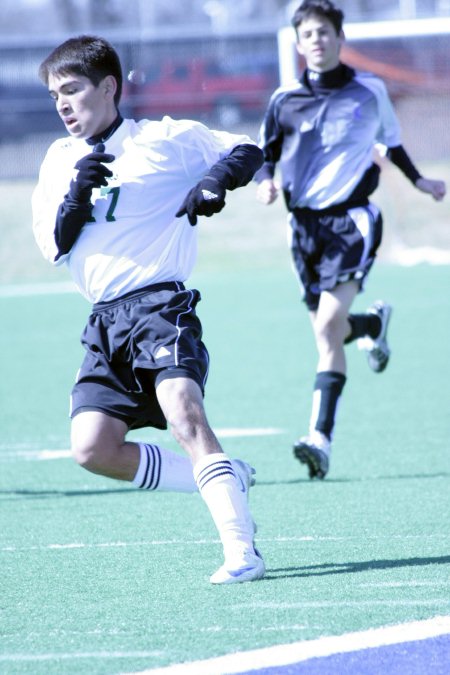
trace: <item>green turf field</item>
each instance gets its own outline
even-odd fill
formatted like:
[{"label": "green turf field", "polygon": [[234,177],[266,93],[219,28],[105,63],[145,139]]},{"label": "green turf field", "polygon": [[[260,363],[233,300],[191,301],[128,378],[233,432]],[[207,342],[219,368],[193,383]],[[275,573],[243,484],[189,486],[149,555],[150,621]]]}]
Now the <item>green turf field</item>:
[{"label": "green turf field", "polygon": [[[449,268],[424,266],[408,269],[379,265],[370,282],[367,297],[384,296],[394,303],[392,364],[383,376],[370,373],[361,353],[349,348],[350,378],[341,411],[330,474],[324,482],[310,482],[291,454],[291,442],[306,426],[315,357],[306,317],[298,303],[295,283],[288,269],[234,273],[226,269],[200,273],[194,280],[204,293],[200,309],[212,361],[207,397],[208,414],[228,453],[254,463],[258,480],[250,499],[259,526],[258,541],[269,570],[264,581],[237,587],[211,587],[207,578],[220,561],[220,544],[199,496],[138,493],[119,483],[88,474],[57,452],[68,449],[67,397],[81,355],[78,340],[88,305],[75,294],[20,296],[1,296],[2,336],[0,479],[0,554],[2,577],[0,648],[0,673],[119,673],[265,646],[449,614],[449,385],[450,370],[447,349],[450,325]],[[135,437],[150,438],[177,447],[166,433],[134,432]]]},{"label": "green turf field", "polygon": [[[354,345],[349,348],[349,379],[340,410],[330,473],[324,482],[310,482],[290,452],[293,439],[306,430],[316,356],[306,312],[300,302],[284,244],[284,225],[262,222],[262,206],[239,210],[240,202],[231,200],[229,212],[202,225],[199,268],[192,281],[204,295],[199,310],[212,360],[205,407],[227,453],[255,464],[258,482],[251,492],[251,505],[259,527],[257,541],[268,567],[264,581],[229,587],[212,587],[207,580],[221,561],[220,543],[199,496],[141,493],[124,484],[86,473],[66,456],[69,445],[68,395],[82,354],[78,341],[89,306],[74,293],[55,293],[59,286],[37,286],[37,281],[67,281],[67,275],[40,262],[22,216],[17,232],[2,226],[9,245],[0,290],[1,333],[0,424],[0,673],[110,675],[240,651],[450,614],[450,489],[450,412],[448,342],[450,331],[450,266],[421,265],[407,269],[381,262],[371,274],[366,293],[356,301],[360,310],[379,296],[393,303],[392,361],[384,375],[374,375]],[[169,433],[133,432],[132,438],[152,439],[176,450]],[[16,245],[24,255],[19,265]]]}]

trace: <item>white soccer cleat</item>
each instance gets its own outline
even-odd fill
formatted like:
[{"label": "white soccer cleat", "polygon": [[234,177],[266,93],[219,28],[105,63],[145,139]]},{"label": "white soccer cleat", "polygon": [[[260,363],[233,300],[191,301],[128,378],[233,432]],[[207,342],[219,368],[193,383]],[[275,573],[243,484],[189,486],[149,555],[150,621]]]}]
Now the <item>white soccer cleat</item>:
[{"label": "white soccer cleat", "polygon": [[227,563],[227,560],[210,578],[211,584],[228,584],[248,582],[257,580],[263,578],[265,571],[265,565],[263,560],[257,549],[254,549],[254,552],[245,554],[241,560]]},{"label": "white soccer cleat", "polygon": [[[226,561],[210,578],[211,584],[226,584],[239,583],[257,580],[263,577],[265,573],[265,565],[261,555],[257,549],[253,546],[253,550],[246,553],[240,558]],[[232,459],[231,463],[236,476],[239,487],[248,502],[250,487],[255,484],[255,469],[247,463],[238,459]],[[253,537],[256,533],[257,527],[252,519],[248,522],[248,526],[253,531]]]},{"label": "white soccer cleat", "polygon": [[378,373],[384,371],[388,364],[391,351],[387,342],[387,331],[389,322],[392,312],[392,307],[384,301],[377,300],[368,308],[367,313],[376,315],[380,318],[381,324],[381,329],[377,338],[372,338],[368,336],[358,339],[357,344],[359,349],[366,351],[369,366],[373,371]]}]

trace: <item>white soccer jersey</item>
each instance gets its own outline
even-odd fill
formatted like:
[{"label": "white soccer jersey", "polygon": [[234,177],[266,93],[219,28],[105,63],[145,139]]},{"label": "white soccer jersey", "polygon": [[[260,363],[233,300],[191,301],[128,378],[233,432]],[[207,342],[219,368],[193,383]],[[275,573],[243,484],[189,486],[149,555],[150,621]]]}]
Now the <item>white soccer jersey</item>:
[{"label": "white soccer jersey", "polygon": [[108,301],[148,285],[165,281],[185,281],[193,270],[197,249],[197,228],[190,225],[186,216],[179,218],[174,217],[189,190],[206,175],[209,168],[232,151],[238,145],[254,143],[248,136],[210,130],[200,123],[186,120],[177,121],[165,116],[161,121],[135,121],[127,118],[105,143],[105,152],[115,155],[115,161],[106,165],[114,172],[106,187],[93,190],[93,221],[86,223],[69,253],[57,259],[58,251],[54,237],[54,232],[57,213],[75,173],[74,164],[93,150],[84,140],[70,137],[55,141],[50,147],[42,164],[38,183],[32,197],[34,235],[45,258],[55,264],[66,263],[80,292],[91,302]]}]

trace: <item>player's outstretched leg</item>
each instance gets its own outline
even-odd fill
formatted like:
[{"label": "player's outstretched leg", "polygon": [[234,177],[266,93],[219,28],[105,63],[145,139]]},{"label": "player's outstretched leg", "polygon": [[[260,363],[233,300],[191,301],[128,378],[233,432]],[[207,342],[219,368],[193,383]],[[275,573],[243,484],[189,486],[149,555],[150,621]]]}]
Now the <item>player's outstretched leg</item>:
[{"label": "player's outstretched leg", "polygon": [[249,511],[248,500],[249,487],[254,483],[254,469],[244,462],[237,460],[232,461],[222,453],[216,453],[205,456],[194,465],[194,475],[200,492],[210,511],[220,536],[224,553],[224,564],[209,578],[212,584],[230,584],[257,580],[263,578],[265,571],[264,561],[253,543],[256,527]]},{"label": "player's outstretched leg", "polygon": [[384,371],[388,364],[391,352],[387,339],[387,333],[392,310],[392,306],[381,300],[377,300],[367,309],[367,313],[378,317],[380,321],[380,333],[375,337],[366,336],[357,340],[358,348],[366,352],[369,366],[374,372],[379,373]]}]

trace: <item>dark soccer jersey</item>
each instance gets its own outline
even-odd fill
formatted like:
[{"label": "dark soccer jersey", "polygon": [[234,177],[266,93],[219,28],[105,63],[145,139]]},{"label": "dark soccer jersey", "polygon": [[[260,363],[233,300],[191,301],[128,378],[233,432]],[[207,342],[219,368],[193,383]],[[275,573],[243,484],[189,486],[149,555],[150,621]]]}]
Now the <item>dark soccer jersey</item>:
[{"label": "dark soccer jersey", "polygon": [[287,195],[290,209],[304,207],[319,210],[346,202],[373,162],[373,150],[375,145],[394,147],[401,144],[399,123],[383,82],[377,77],[369,73],[357,72],[347,66],[341,65],[341,86],[321,93],[309,86],[305,72],[300,80],[276,90],[271,99],[260,132],[260,145],[265,155],[265,163],[256,176],[258,181],[274,177],[276,166],[279,162],[283,189]]}]

